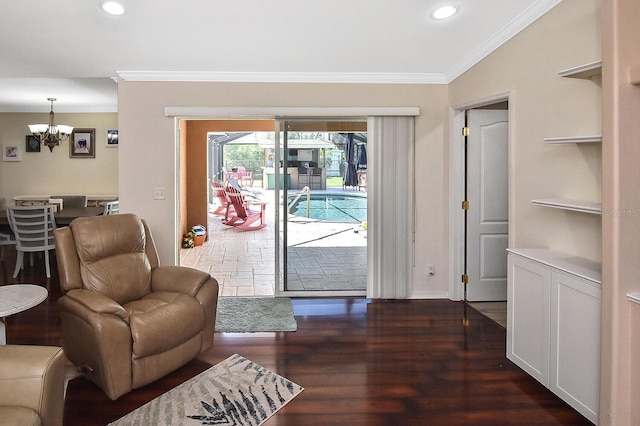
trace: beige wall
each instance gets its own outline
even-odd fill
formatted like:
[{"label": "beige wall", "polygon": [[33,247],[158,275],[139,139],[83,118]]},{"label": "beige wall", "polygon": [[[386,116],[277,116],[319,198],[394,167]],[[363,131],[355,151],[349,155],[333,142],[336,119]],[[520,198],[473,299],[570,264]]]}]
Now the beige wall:
[{"label": "beige wall", "polygon": [[73,126],[77,128],[96,128],[96,159],[69,158],[69,146],[68,141],[50,151],[47,147],[41,147],[41,152],[33,153],[25,153],[25,136],[29,133],[27,124],[48,123],[48,114],[28,113],[1,113],[0,118],[0,144],[9,143],[18,143],[22,152],[22,162],[8,162],[0,161],[0,197],[4,197],[9,202],[14,195],[84,194],[91,195],[118,194],[118,148],[106,148],[106,133],[108,129],[117,129],[117,113],[55,114],[56,122]]},{"label": "beige wall", "polygon": [[[322,107],[419,106],[422,112],[416,120],[416,179],[417,189],[416,252],[417,266],[415,271],[414,294],[446,296],[448,288],[447,231],[443,224],[446,216],[445,155],[445,130],[447,119],[447,86],[400,85],[279,84],[130,82],[121,80],[118,85],[120,139],[120,182],[136,182],[136,185],[121,185],[120,192],[122,210],[135,212],[148,220],[158,244],[162,263],[169,264],[175,261],[178,242],[174,233],[179,195],[176,188],[177,164],[174,120],[163,115],[166,106],[223,107],[293,107],[297,106]],[[155,186],[167,188],[168,198],[162,201],[152,199]],[[434,277],[427,277],[424,267],[428,262],[434,264],[437,272]]]},{"label": "beige wall", "polygon": [[[449,180],[448,108],[504,92],[511,92],[513,148],[511,154],[511,214],[512,218],[511,243],[512,247],[550,247],[600,261],[601,233],[599,216],[540,208],[530,205],[533,198],[564,196],[599,202],[601,195],[601,147],[597,144],[555,147],[544,144],[543,137],[597,134],[601,132],[600,86],[589,81],[559,78],[556,74],[560,70],[600,59],[599,4],[597,0],[569,0],[562,3],[447,87],[436,85],[379,85],[138,82],[120,81],[118,86],[121,141],[120,182],[136,181],[136,185],[121,185],[120,194],[123,210],[134,211],[149,220],[158,240],[161,258],[164,263],[175,263],[179,236],[173,232],[178,211],[176,182],[177,164],[174,120],[163,115],[166,106],[210,107],[381,106],[419,106],[422,112],[416,120],[416,223],[414,297],[447,297],[452,278],[448,275]],[[154,187],[167,188],[168,199],[161,201],[152,199]],[[435,264],[436,275],[429,277],[423,269],[425,264]],[[141,163],[138,158],[149,158]]]},{"label": "beige wall", "polygon": [[[84,164],[90,163],[94,169],[85,184],[97,192],[118,192],[117,187],[103,187],[114,167],[100,166],[102,157],[114,159],[120,151],[119,188],[123,211],[133,211],[149,221],[157,241],[162,262],[168,265],[176,260],[178,201],[183,194],[177,194],[178,160],[174,120],[163,115],[165,106],[267,106],[420,106],[421,114],[416,120],[416,265],[413,296],[443,295],[448,293],[448,232],[450,207],[449,192],[449,138],[448,107],[467,105],[505,92],[510,94],[512,144],[510,158],[511,247],[550,247],[603,262],[603,335],[601,399],[601,424],[633,424],[630,396],[640,393],[640,376],[637,358],[638,342],[638,314],[626,299],[626,292],[640,292],[639,217],[619,216],[615,212],[640,210],[638,151],[640,89],[625,83],[627,67],[640,65],[640,52],[633,42],[640,37],[637,22],[639,3],[626,0],[603,2],[602,16],[604,56],[601,52],[600,27],[600,0],[565,0],[448,86],[281,84],[149,83],[119,82],[119,124],[122,143],[118,150],[107,150],[99,139],[96,160],[69,160],[67,148],[36,154],[24,154],[22,163],[0,163],[0,196],[33,192],[58,192],[69,188],[65,184],[48,182],[46,177],[60,173],[66,182],[86,177]],[[565,196],[603,202],[604,218],[583,214],[533,207],[531,198]],[[557,71],[595,60],[603,59],[603,95],[597,82],[559,78]],[[27,123],[34,121],[32,114],[0,114],[0,141],[23,141]],[[603,132],[603,144],[550,146],[543,143],[545,137],[597,134]],[[113,123],[95,124],[90,118],[59,114],[60,122],[86,127],[96,127],[100,138]],[[166,188],[167,200],[152,200],[155,187]],[[436,266],[436,275],[428,278],[421,267],[429,262]],[[40,114],[38,121],[46,121],[46,114]],[[33,169],[45,177],[34,177]],[[603,96],[605,108],[600,110]]]},{"label": "beige wall", "polygon": [[601,201],[601,145],[597,144],[550,146],[543,141],[544,137],[581,136],[601,133],[601,93],[600,82],[558,77],[558,71],[601,59],[600,38],[599,0],[569,0],[561,3],[537,21],[449,85],[451,106],[467,105],[481,99],[508,92],[511,96],[510,195],[511,222],[510,227],[510,247],[547,247],[595,260],[601,260],[601,218],[597,215],[570,212],[533,206],[530,200],[538,198],[565,197],[588,201]]}]

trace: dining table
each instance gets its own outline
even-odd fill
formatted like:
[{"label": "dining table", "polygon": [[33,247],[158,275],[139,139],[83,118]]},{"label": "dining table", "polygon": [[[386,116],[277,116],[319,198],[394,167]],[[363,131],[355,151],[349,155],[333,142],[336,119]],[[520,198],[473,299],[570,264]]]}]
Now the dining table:
[{"label": "dining table", "polygon": [[[104,207],[68,207],[54,213],[55,220],[58,227],[67,226],[75,219],[81,217],[88,217],[101,215],[104,211]],[[0,213],[0,225],[8,225],[7,211],[3,209]]]}]

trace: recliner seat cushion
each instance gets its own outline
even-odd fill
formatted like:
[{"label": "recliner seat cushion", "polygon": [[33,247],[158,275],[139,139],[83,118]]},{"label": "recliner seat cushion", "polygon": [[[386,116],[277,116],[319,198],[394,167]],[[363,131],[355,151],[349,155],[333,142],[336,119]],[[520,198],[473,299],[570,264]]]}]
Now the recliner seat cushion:
[{"label": "recliner seat cushion", "polygon": [[172,292],[158,291],[149,294],[143,298],[124,305],[125,310],[129,313],[131,332],[133,339],[133,358],[137,359],[164,352],[185,342],[203,330],[205,320],[203,311],[198,301],[194,298],[185,294]]}]

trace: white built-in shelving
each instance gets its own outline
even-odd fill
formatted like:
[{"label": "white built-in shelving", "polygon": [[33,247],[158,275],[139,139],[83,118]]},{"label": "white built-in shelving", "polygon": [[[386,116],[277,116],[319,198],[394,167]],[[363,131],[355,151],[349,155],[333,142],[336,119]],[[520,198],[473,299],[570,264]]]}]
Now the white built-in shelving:
[{"label": "white built-in shelving", "polygon": [[601,203],[561,198],[548,198],[532,200],[532,203],[537,206],[561,209],[572,211],[593,214],[602,214],[602,207]]},{"label": "white built-in shelving", "polygon": [[602,135],[592,135],[588,136],[580,136],[558,137],[554,137],[544,138],[545,143],[550,144],[567,144],[590,143],[598,143],[602,142]]},{"label": "white built-in shelving", "polygon": [[591,79],[594,77],[601,75],[601,61],[592,62],[567,69],[558,72],[558,75],[562,77],[572,78]]},{"label": "white built-in shelving", "polygon": [[[507,357],[594,423],[598,420],[599,399],[601,304],[601,264],[584,258],[545,249],[508,249],[508,286]],[[598,215],[603,215],[602,203],[557,197],[534,199],[531,203],[537,206]],[[590,80],[597,85],[601,76],[601,61],[596,61],[558,72],[560,77]],[[544,137],[545,144],[577,144],[602,142],[602,135]],[[640,84],[640,69],[632,76],[630,71],[630,79]],[[640,303],[640,294],[629,294],[629,300]]]},{"label": "white built-in shelving", "polygon": [[640,293],[628,293],[627,296],[628,300],[635,303],[640,304]]},{"label": "white built-in shelving", "polygon": [[[532,200],[532,203],[537,206],[546,207],[591,214],[602,214],[602,207],[601,203],[577,200],[559,197],[557,198],[545,198]],[[557,72],[560,77],[585,79],[592,80],[597,77],[601,76],[601,61],[595,61]],[[602,143],[602,135],[585,135],[583,136],[574,136],[550,137],[544,138],[544,143],[552,145],[595,143]]]}]

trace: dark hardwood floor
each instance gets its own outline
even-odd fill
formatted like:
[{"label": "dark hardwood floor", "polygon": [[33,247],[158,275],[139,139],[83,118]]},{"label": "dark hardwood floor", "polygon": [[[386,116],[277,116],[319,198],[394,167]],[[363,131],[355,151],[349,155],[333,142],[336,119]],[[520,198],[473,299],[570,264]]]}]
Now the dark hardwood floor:
[{"label": "dark hardwood floor", "polygon": [[[105,425],[233,354],[237,353],[270,369],[303,386],[305,390],[266,423],[272,425],[576,425],[592,424],[505,358],[505,329],[462,303],[445,300],[376,301],[354,298],[293,299],[299,331],[275,333],[216,334],[214,347],[182,368],[153,384],[111,401],[93,384],[80,377],[69,382],[65,406],[65,425]],[[8,318],[7,339],[9,344],[62,345],[56,305],[60,293],[55,265],[50,280],[45,279],[43,259],[37,259],[35,267],[28,267],[15,279],[11,278],[16,253],[10,248],[0,264],[0,285],[16,283],[36,283],[49,289],[49,299],[36,307]]]}]

